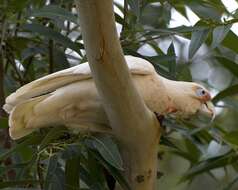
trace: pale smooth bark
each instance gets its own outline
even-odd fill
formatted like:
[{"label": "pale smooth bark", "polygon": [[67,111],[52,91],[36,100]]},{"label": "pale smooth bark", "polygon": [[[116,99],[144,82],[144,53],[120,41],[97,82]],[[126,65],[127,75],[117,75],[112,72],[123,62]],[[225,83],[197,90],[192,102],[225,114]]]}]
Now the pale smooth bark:
[{"label": "pale smooth bark", "polygon": [[[157,147],[160,136],[159,124],[155,116],[146,106],[134,85],[127,67],[117,34],[113,9],[113,4],[112,0],[75,0],[76,4],[78,8],[81,30],[86,50],[87,56],[95,83],[107,115],[110,121],[113,131],[118,139],[123,159],[126,177],[133,190],[150,190],[155,189],[155,184],[157,168]],[[116,189],[121,189],[118,185]]]}]

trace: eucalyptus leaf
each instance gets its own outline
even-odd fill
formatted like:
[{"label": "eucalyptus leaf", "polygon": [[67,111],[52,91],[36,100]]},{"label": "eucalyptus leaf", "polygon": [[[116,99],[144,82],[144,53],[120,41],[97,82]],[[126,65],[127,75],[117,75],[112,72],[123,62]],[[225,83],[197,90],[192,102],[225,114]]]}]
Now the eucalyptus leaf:
[{"label": "eucalyptus leaf", "polygon": [[225,97],[232,96],[238,94],[238,85],[235,85],[231,86],[224,90],[220,92],[214,97],[212,101],[215,103],[216,103],[221,100],[225,98]]},{"label": "eucalyptus leaf", "polygon": [[211,46],[212,48],[216,48],[224,39],[228,33],[231,27],[231,25],[223,25],[221,26],[217,26],[213,31],[213,38]]},{"label": "eucalyptus leaf", "polygon": [[109,164],[101,157],[99,153],[92,151],[93,156],[105,167],[108,171],[118,182],[123,189],[127,190],[131,190],[131,187],[130,186],[122,174],[120,170],[118,170],[114,167],[113,167]]},{"label": "eucalyptus leaf", "polygon": [[70,159],[66,160],[65,171],[65,178],[66,178],[65,182],[65,186],[67,190],[76,190],[80,189],[79,177],[80,163],[80,157],[77,157],[77,156]]},{"label": "eucalyptus leaf", "polygon": [[110,137],[104,135],[100,136],[90,137],[92,138],[87,140],[87,142],[91,144],[91,146],[97,150],[106,161],[114,167],[120,170],[123,170],[122,164],[122,160],[117,146],[112,140]]},{"label": "eucalyptus leaf", "polygon": [[44,6],[43,8],[36,10],[38,9],[34,9],[30,14],[31,17],[44,17],[54,19],[58,19],[67,20],[76,24],[78,24],[78,22],[77,17],[67,10],[58,6],[54,5],[47,5],[49,6]]},{"label": "eucalyptus leaf", "polygon": [[29,31],[42,35],[47,38],[50,39],[54,40],[59,43],[65,47],[69,48],[81,54],[80,49],[84,48],[83,47],[81,44],[74,42],[67,37],[56,31],[48,27],[42,26],[44,25],[36,24],[24,24],[26,25],[22,26],[22,29]]},{"label": "eucalyptus leaf", "polygon": [[192,35],[189,47],[189,57],[190,59],[194,56],[197,51],[205,41],[207,38],[210,30],[205,28],[205,29],[192,32]]}]

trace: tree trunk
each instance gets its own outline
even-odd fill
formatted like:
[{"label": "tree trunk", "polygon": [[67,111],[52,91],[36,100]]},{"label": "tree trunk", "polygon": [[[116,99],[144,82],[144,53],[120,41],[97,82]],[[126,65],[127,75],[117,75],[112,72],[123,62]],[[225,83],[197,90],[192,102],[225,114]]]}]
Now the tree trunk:
[{"label": "tree trunk", "polygon": [[[155,116],[147,107],[135,87],[133,83],[121,48],[116,29],[113,8],[113,4],[112,0],[76,0],[80,19],[81,29],[87,56],[96,86],[103,103],[104,108],[109,119],[114,133],[118,139],[125,170],[125,176],[133,190],[151,190],[155,188],[156,175],[157,169],[157,147],[160,135],[159,124]],[[118,185],[116,189],[121,189]]]}]

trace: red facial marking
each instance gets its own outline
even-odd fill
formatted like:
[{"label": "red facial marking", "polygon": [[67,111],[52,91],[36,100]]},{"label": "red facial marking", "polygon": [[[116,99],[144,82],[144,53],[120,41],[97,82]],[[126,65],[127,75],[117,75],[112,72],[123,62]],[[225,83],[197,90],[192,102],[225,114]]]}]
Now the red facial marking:
[{"label": "red facial marking", "polygon": [[203,102],[206,102],[211,100],[211,96],[208,92],[204,92],[206,93],[202,96],[198,98]]},{"label": "red facial marking", "polygon": [[174,107],[169,107],[166,109],[166,113],[176,113],[178,110]]}]

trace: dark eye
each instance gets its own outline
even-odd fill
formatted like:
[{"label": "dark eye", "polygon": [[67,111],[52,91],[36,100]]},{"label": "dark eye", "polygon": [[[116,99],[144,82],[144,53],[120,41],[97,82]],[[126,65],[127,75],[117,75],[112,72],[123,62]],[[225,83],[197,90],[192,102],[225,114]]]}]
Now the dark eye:
[{"label": "dark eye", "polygon": [[206,91],[204,89],[201,88],[197,89],[196,95],[197,94],[198,96],[202,96],[206,95]]}]

